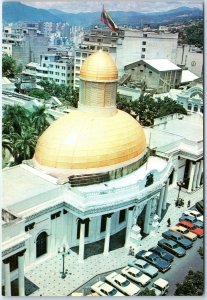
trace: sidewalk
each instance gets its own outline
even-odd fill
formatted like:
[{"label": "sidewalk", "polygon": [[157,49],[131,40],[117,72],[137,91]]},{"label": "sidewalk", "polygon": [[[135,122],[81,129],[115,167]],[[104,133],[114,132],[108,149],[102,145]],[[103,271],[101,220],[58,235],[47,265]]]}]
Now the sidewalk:
[{"label": "sidewalk", "polygon": [[[71,254],[65,257],[65,265],[68,273],[65,279],[61,279],[62,263],[62,257],[58,254],[35,267],[35,269],[26,272],[25,276],[31,283],[26,284],[26,295],[35,296],[65,296],[70,294],[96,275],[117,269],[126,266],[129,260],[128,249],[123,247],[112,251],[107,255],[100,254],[89,257],[82,263],[78,262],[78,255],[74,252],[71,251]],[[147,249],[157,244],[157,241],[162,237],[162,232],[168,229],[167,224],[167,219],[170,217],[172,225],[178,222],[178,220],[181,215],[187,208],[187,203],[190,199],[192,207],[199,200],[203,199],[203,187],[190,194],[181,191],[179,196],[185,200],[185,206],[179,208],[175,206],[175,200],[177,199],[178,189],[175,188],[169,189],[167,210],[161,222],[157,233],[153,235],[149,235],[142,240],[138,246],[138,250]]]}]

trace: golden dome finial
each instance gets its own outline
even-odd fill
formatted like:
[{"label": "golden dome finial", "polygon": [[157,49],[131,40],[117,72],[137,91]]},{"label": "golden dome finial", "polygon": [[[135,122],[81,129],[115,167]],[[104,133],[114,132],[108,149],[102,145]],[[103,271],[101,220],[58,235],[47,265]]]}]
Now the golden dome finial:
[{"label": "golden dome finial", "polygon": [[111,55],[101,49],[100,50],[96,52],[87,58],[83,64],[81,68],[80,74],[80,78],[84,80],[93,81],[114,81],[118,80],[118,71],[115,63]]}]

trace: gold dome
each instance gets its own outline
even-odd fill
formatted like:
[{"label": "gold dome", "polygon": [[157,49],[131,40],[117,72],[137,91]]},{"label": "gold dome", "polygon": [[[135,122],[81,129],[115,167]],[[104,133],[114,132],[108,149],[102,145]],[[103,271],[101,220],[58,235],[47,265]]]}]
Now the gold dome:
[{"label": "gold dome", "polygon": [[97,52],[96,52],[87,58],[83,64],[80,71],[80,78],[85,80],[94,81],[113,81],[118,79],[118,73],[116,65],[111,55],[101,50]]},{"label": "gold dome", "polygon": [[143,129],[136,120],[126,113],[118,110],[118,111],[113,117],[97,117],[93,115],[79,111],[75,111],[59,119],[52,123],[39,139],[36,148],[34,159],[41,165],[48,167],[64,169],[79,169],[96,168],[115,165],[137,157],[144,152],[146,145],[145,135]]}]

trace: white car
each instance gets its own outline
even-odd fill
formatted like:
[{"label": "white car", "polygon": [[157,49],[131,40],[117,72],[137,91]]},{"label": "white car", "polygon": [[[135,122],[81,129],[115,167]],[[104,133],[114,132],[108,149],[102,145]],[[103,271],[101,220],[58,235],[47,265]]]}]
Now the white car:
[{"label": "white car", "polygon": [[125,295],[121,293],[115,288],[110,285],[109,284],[102,281],[98,281],[98,282],[91,286],[91,289],[95,292],[101,296],[123,296]]},{"label": "white car", "polygon": [[148,276],[144,274],[138,269],[134,267],[126,266],[128,267],[126,267],[121,271],[123,275],[127,276],[130,280],[131,279],[137,283],[141,284],[143,287],[147,285],[151,280],[152,279]]},{"label": "white car", "polygon": [[195,210],[188,210],[186,211],[182,214],[192,216],[198,220],[203,222],[203,215],[199,212]]},{"label": "white car", "polygon": [[127,279],[123,276],[115,272],[112,273],[106,276],[106,280],[126,295],[131,296],[137,295],[140,293],[141,289],[133,283],[132,283]]},{"label": "white car", "polygon": [[168,281],[165,280],[161,278],[157,279],[152,285],[152,288],[149,290],[154,290],[157,297],[158,296],[164,295],[168,292],[169,286],[169,285]]}]

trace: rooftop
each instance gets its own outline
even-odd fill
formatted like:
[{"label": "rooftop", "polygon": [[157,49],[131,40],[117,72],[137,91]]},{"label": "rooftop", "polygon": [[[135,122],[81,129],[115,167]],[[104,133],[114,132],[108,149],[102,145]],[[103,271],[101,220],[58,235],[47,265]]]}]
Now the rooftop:
[{"label": "rooftop", "polygon": [[159,71],[163,71],[176,70],[181,70],[181,68],[171,62],[167,59],[151,59],[149,60],[142,60],[146,63],[154,68]]},{"label": "rooftop", "polygon": [[199,77],[190,71],[188,70],[182,70],[181,83],[190,82],[195,80],[199,78]]}]

